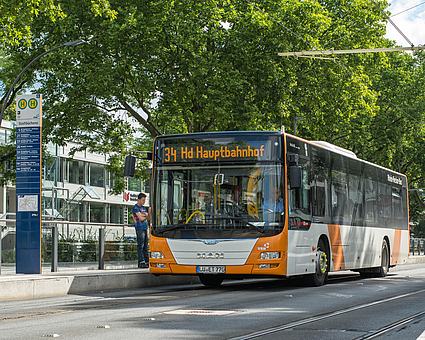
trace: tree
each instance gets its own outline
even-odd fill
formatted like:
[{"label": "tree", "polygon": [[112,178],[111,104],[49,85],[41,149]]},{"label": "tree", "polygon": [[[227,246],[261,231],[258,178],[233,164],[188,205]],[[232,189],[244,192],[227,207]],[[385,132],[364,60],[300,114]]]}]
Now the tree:
[{"label": "tree", "polygon": [[[31,45],[32,38],[31,25],[34,19],[40,15],[45,15],[53,22],[59,19],[63,19],[66,15],[61,9],[61,5],[54,0],[29,0],[25,1],[7,0],[0,0],[0,46],[7,44],[12,45],[18,45],[23,44],[28,46]],[[91,2],[91,9],[95,15],[100,16],[105,15],[111,18],[115,17],[115,13],[110,9],[108,0],[96,0]]]},{"label": "tree", "polygon": [[[382,124],[375,118],[381,109],[378,93],[374,88],[374,77],[391,68],[386,56],[344,56],[334,61],[329,60],[281,58],[277,52],[308,49],[374,47],[391,46],[384,38],[385,23],[379,10],[367,0],[348,1],[344,0],[235,1],[219,0],[204,2],[184,0],[143,2],[132,0],[110,0],[109,5],[116,17],[95,15],[90,3],[75,4],[63,1],[56,2],[64,15],[53,22],[46,13],[32,17],[32,48],[8,45],[6,49],[14,63],[0,74],[5,79],[10,79],[36,55],[63,42],[82,38],[89,42],[73,50],[65,50],[45,56],[37,66],[38,73],[31,73],[22,80],[26,86],[37,81],[43,94],[45,118],[43,125],[45,140],[62,145],[72,140],[93,151],[116,153],[113,168],[118,171],[124,149],[134,144],[133,134],[140,124],[143,133],[152,138],[160,134],[223,130],[255,130],[280,129],[281,125],[292,126],[292,118],[306,116],[308,124],[299,124],[303,137],[326,140],[357,151],[371,160],[388,161],[375,156],[367,147],[375,145],[378,150],[380,141],[367,126]],[[393,62],[402,64],[409,76],[409,65],[404,66],[403,59],[395,56]],[[387,8],[387,1],[378,1],[381,8]]]}]

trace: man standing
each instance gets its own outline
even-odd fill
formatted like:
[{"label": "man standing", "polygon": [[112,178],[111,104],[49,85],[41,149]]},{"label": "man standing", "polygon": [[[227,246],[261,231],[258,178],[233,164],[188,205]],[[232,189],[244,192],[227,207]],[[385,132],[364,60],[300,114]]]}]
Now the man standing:
[{"label": "man standing", "polygon": [[144,206],[147,195],[141,192],[138,196],[138,202],[133,206],[132,211],[133,218],[135,225],[137,239],[138,268],[149,268],[148,243],[148,223],[150,220],[151,210],[150,206],[147,210]]}]

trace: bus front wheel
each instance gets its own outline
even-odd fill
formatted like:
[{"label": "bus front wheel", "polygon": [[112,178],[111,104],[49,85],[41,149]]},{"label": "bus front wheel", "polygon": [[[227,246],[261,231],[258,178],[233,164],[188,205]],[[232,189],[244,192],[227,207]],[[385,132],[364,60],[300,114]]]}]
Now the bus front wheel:
[{"label": "bus front wheel", "polygon": [[220,286],[223,281],[224,278],[222,276],[218,275],[212,275],[202,274],[204,275],[199,275],[199,278],[202,284],[208,287],[216,287]]},{"label": "bus front wheel", "polygon": [[323,285],[326,281],[328,277],[329,267],[329,252],[326,247],[324,241],[321,239],[318,244],[317,253],[317,257],[316,268],[315,273],[307,276],[306,279],[308,285],[317,287]]}]

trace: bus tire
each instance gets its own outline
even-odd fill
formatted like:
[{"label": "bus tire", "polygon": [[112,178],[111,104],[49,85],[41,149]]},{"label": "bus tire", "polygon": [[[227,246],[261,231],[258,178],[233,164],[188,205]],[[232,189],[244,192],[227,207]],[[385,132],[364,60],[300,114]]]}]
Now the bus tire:
[{"label": "bus tire", "polygon": [[385,238],[382,243],[381,254],[381,264],[379,268],[377,268],[377,270],[375,274],[376,277],[385,277],[387,274],[389,270],[390,258],[390,254],[388,242]]},{"label": "bus tire", "polygon": [[320,239],[318,245],[317,250],[318,260],[316,263],[316,269],[315,273],[306,276],[306,283],[311,286],[317,287],[323,285],[327,281],[329,270],[329,251],[325,245],[324,239]]},{"label": "bus tire", "polygon": [[203,274],[205,275],[199,275],[199,278],[202,284],[208,287],[219,287],[223,281],[224,278],[222,276],[218,275],[207,275]]}]

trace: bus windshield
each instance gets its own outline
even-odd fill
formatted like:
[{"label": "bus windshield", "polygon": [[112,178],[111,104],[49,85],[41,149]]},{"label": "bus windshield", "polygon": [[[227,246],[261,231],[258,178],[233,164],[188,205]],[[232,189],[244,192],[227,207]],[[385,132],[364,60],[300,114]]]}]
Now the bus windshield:
[{"label": "bus windshield", "polygon": [[267,162],[258,162],[251,164],[205,165],[178,165],[162,166],[157,168],[153,201],[152,235],[160,237],[183,239],[218,239],[255,238],[276,235],[282,231],[284,223],[284,202],[282,196],[283,190],[281,186],[282,174],[282,167],[279,163]]}]

